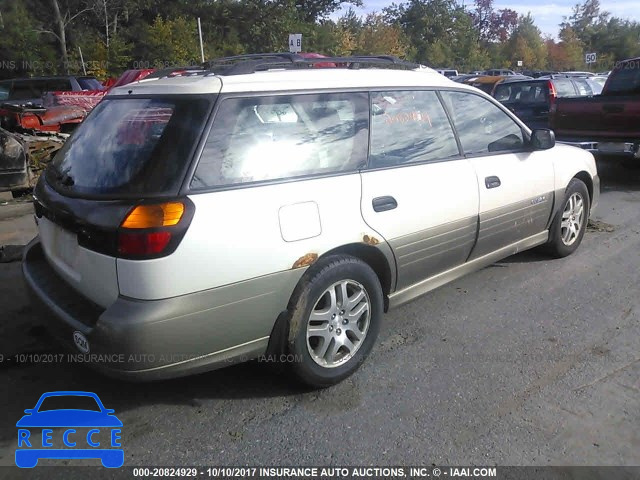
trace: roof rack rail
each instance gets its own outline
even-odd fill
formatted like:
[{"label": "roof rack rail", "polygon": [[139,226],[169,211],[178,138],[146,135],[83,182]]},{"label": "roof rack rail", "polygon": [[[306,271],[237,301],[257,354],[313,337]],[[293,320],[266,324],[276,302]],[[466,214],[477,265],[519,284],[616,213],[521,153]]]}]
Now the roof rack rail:
[{"label": "roof rack rail", "polygon": [[261,70],[266,70],[270,68],[309,68],[319,64],[334,64],[335,67],[353,69],[359,69],[362,65],[381,66],[391,66],[397,68],[414,69],[420,66],[416,63],[405,61],[393,56],[357,56],[335,57],[317,57],[309,58],[293,53],[284,52],[280,53],[249,54],[223,57],[205,62],[205,68],[217,74],[224,75],[237,75],[254,73]]},{"label": "roof rack rail", "polygon": [[170,67],[157,70],[148,75],[143,79],[156,79],[174,76],[180,76],[193,74],[197,74],[208,73],[205,68],[201,65],[195,65],[197,66],[190,65],[192,66],[176,67]]}]

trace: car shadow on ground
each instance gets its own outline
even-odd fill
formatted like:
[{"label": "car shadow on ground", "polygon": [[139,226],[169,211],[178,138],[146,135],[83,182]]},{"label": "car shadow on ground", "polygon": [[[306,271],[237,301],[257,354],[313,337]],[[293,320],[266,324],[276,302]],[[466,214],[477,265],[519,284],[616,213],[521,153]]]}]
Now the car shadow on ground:
[{"label": "car shadow on ground", "polygon": [[635,192],[640,191],[640,159],[630,159],[626,160],[619,157],[597,157],[597,167],[601,182],[601,192],[612,191],[624,191]]}]

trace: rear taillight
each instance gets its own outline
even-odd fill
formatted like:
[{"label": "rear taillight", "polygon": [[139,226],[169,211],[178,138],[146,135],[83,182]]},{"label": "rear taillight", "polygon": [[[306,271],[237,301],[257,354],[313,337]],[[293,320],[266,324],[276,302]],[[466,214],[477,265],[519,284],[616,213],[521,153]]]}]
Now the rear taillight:
[{"label": "rear taillight", "polygon": [[119,254],[130,256],[140,256],[155,255],[163,252],[171,240],[171,232],[161,231],[163,232],[131,233],[125,233],[121,232],[118,237],[118,250]]},{"label": "rear taillight", "polygon": [[193,215],[194,207],[192,203],[186,199],[185,200],[150,204],[140,204],[131,209],[122,222],[118,231],[117,240],[117,256],[121,258],[136,259],[145,259],[163,257],[173,252],[184,235]]},{"label": "rear taillight", "polygon": [[550,113],[554,113],[556,109],[557,93],[553,84],[550,80],[548,83],[549,94],[549,98],[550,102],[549,109]]}]

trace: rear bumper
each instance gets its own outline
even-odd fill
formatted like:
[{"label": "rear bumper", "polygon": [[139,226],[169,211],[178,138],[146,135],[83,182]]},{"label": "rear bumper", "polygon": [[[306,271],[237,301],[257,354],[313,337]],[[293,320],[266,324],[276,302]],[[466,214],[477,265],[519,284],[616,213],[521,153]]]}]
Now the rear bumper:
[{"label": "rear bumper", "polygon": [[[265,353],[276,318],[286,308],[291,294],[304,269],[283,272],[227,286],[173,298],[149,301],[120,297],[106,310],[92,303],[65,283],[48,264],[37,237],[25,249],[22,267],[26,284],[36,306],[41,308],[50,330],[74,355],[67,356],[74,362],[87,364],[111,376],[134,380],[152,380],[182,376],[206,371],[255,358]],[[83,354],[73,341],[77,331],[87,339],[89,351]]]},{"label": "rear bumper", "polygon": [[618,156],[626,158],[633,158],[640,159],[640,140],[635,141],[616,139],[606,139],[592,140],[565,138],[560,138],[558,142],[584,149],[594,154],[613,156]]},{"label": "rear bumper", "polygon": [[599,203],[600,195],[600,180],[599,175],[596,174],[593,178],[593,191],[591,200],[590,215],[595,211]]}]

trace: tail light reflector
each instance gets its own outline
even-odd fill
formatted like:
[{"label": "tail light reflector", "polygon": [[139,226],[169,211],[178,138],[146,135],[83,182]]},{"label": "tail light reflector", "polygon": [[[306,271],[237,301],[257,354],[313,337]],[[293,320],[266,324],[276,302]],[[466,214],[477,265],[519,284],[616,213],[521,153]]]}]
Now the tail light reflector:
[{"label": "tail light reflector", "polygon": [[184,204],[180,202],[169,202],[165,203],[152,205],[138,205],[130,212],[122,223],[121,228],[136,229],[156,228],[176,225],[180,220],[184,214],[185,208]]},{"label": "tail light reflector", "polygon": [[556,108],[557,93],[553,84],[550,80],[548,83],[549,94],[550,104],[550,111],[551,113],[555,112]]},{"label": "tail light reflector", "polygon": [[171,239],[171,233],[166,231],[159,232],[135,233],[120,233],[118,240],[118,252],[123,255],[132,256],[142,256],[155,255],[161,253],[167,246]]}]

